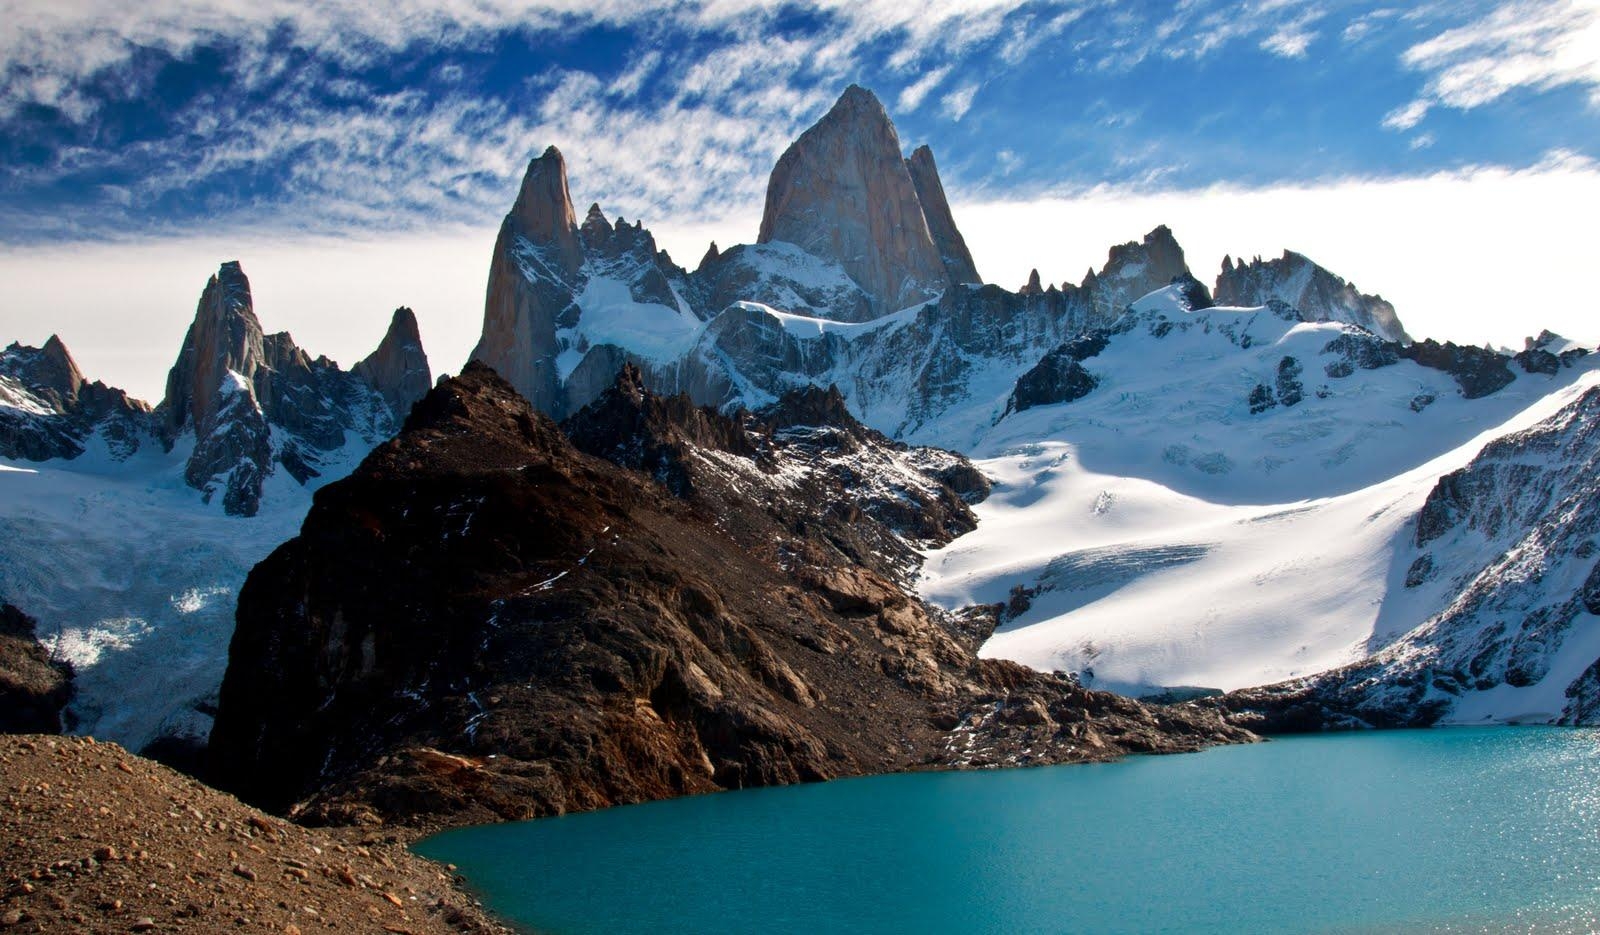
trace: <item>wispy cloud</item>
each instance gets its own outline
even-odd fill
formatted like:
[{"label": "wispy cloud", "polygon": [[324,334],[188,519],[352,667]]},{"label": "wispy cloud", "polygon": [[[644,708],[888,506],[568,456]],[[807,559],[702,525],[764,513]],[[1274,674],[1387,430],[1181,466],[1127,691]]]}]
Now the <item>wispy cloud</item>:
[{"label": "wispy cloud", "polygon": [[962,119],[972,106],[975,97],[979,89],[978,84],[969,84],[958,88],[945,95],[941,99],[941,112],[951,119],[958,121]]},{"label": "wispy cloud", "polygon": [[1564,86],[1588,87],[1593,106],[1600,107],[1600,3],[1590,0],[1520,0],[1500,6],[1467,25],[1453,28],[1409,48],[1402,57],[1406,66],[1430,76],[1420,97],[1386,117],[1383,125],[1398,130],[1410,129],[1435,105],[1468,110],[1489,104],[1518,89],[1546,90]]},{"label": "wispy cloud", "polygon": [[898,107],[903,113],[916,110],[929,93],[952,71],[950,65],[930,70],[921,77],[901,91],[897,100]]},{"label": "wispy cloud", "polygon": [[[165,0],[157,5],[85,0],[51,5],[0,0],[0,156],[0,206],[0,241],[120,236],[212,226],[343,232],[479,222],[504,210],[527,158],[553,142],[568,152],[575,194],[650,223],[708,221],[759,206],[767,170],[782,148],[849,80],[868,82],[921,134],[971,135],[973,109],[1090,99],[1067,76],[1127,75],[1136,68],[1196,62],[1225,50],[1303,59],[1342,24],[1316,0],[1163,0],[1141,5],[1107,0],[820,0],[803,12],[763,0],[397,0],[380,8],[353,0]],[[1406,24],[1443,22],[1394,64],[1427,75],[1423,94],[1385,101],[1390,129],[1410,130],[1437,106],[1463,107],[1498,87],[1593,82],[1594,18],[1578,0],[1553,0],[1538,7],[1519,1],[1508,12],[1449,14],[1449,4],[1340,11],[1351,42]],[[1184,155],[1171,144],[1135,165],[1115,161],[1159,133],[1156,119],[1133,122],[1141,106],[1124,95],[1092,129],[1101,143],[1099,168],[1163,179]],[[965,166],[983,164],[994,184],[1032,184],[1049,163],[1024,140],[1009,140],[1015,159],[942,160],[954,189]],[[1046,62],[1063,85],[1016,90],[1005,81]],[[593,31],[625,46],[613,55],[572,55]],[[1063,102],[1055,119],[1069,121],[1082,110]]]}]

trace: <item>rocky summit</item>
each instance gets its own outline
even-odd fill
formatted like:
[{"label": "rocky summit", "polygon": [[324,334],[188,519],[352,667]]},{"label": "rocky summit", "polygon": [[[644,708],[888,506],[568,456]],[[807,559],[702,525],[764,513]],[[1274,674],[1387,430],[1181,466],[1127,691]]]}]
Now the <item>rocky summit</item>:
[{"label": "rocky summit", "polygon": [[763,417],[736,418],[649,394],[630,372],[565,426],[588,454],[488,368],[474,364],[418,402],[399,437],[375,450],[352,476],[323,488],[301,532],[254,570],[244,588],[211,753],[217,780],[249,800],[314,821],[462,822],[536,816],[698,792],[917,768],[1095,760],[1135,751],[1185,750],[1251,737],[1199,707],[1156,708],[1078,687],[1072,680],[974,656],[983,616],[963,622],[927,607],[866,555],[875,537],[903,535],[837,471],[865,446],[923,472],[914,485],[949,507],[949,523],[905,530],[945,539],[963,524],[962,495],[942,478],[982,495],[960,463],[925,461],[850,424],[809,417],[840,413],[836,397],[795,397]]},{"label": "rocky summit", "polygon": [[[770,177],[758,242],[784,241],[840,266],[871,298],[870,312],[877,316],[936,297],[954,282],[978,282],[975,269],[950,215],[930,152],[917,160],[915,177],[909,162],[903,158],[896,129],[876,96],[852,84],[823,118],[799,136],[778,161]],[[927,194],[945,244],[936,244],[921,196]],[[945,256],[962,278],[952,279]]]},{"label": "rocky summit", "polygon": [[1286,250],[1280,258],[1263,261],[1260,257],[1236,265],[1231,257],[1225,257],[1215,288],[1215,298],[1219,304],[1244,307],[1264,305],[1273,300],[1280,301],[1296,309],[1310,321],[1343,321],[1358,325],[1388,340],[1408,344],[1410,339],[1391,304],[1379,296],[1362,294],[1351,284],[1298,253]]}]

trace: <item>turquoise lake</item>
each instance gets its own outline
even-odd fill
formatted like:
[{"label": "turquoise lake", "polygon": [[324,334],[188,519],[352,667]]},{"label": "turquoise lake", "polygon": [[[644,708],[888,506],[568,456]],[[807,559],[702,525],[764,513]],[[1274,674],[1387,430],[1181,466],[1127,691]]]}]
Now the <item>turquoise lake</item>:
[{"label": "turquoise lake", "polygon": [[457,865],[491,910],[534,933],[990,932],[1467,932],[1600,930],[1600,731],[1527,728],[1458,728],[1301,737],[1177,756],[1132,758],[1114,764],[956,773],[918,773],[702,796],[565,817],[450,831],[417,844],[420,854]]}]

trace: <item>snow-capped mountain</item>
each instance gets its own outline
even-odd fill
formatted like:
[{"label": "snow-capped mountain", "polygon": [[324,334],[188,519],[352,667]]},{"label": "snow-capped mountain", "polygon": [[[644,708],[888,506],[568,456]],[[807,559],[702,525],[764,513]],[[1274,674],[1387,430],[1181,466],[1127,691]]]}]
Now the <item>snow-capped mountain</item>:
[{"label": "snow-capped mountain", "polygon": [[[651,398],[745,414],[786,457],[781,494],[792,513],[817,490],[860,489],[838,516],[868,515],[898,535],[852,546],[872,568],[949,609],[988,604],[1000,623],[983,654],[1079,673],[1086,683],[1134,694],[1258,687],[1373,661],[1374,697],[1409,698],[1418,659],[1454,660],[1469,642],[1498,682],[1462,695],[1451,717],[1511,719],[1536,711],[1585,721],[1594,703],[1534,704],[1494,687],[1567,686],[1595,662],[1581,613],[1567,614],[1581,541],[1553,547],[1560,574],[1514,579],[1494,572],[1497,553],[1531,535],[1555,538],[1569,514],[1462,501],[1450,516],[1500,515],[1489,539],[1452,531],[1419,552],[1417,522],[1441,477],[1469,465],[1491,440],[1537,426],[1596,383],[1597,358],[1549,333],[1516,354],[1409,338],[1393,307],[1298,254],[1223,266],[1213,291],[1195,278],[1177,238],[1166,226],[1109,250],[1106,263],[1074,284],[1036,275],[1015,292],[980,280],[926,146],[904,158],[892,121],[871,94],[853,86],[774,168],[757,243],[709,249],[693,271],[676,265],[640,221],[609,220],[596,203],[578,222],[561,153],[552,147],[531,162],[492,253],[482,336],[474,352],[546,415],[568,419],[616,388],[619,371]],[[159,407],[85,380],[59,341],[0,353],[0,596],[39,619],[41,639],[80,668],[75,715],[84,728],[138,747],[159,735],[203,736],[240,586],[250,568],[298,528],[317,486],[347,474],[431,386],[413,315],[401,308],[376,352],[347,372],[259,326],[245,275],[233,262],[209,281]],[[1552,476],[1582,476],[1580,448],[1558,445],[1536,456]],[[1479,614],[1497,602],[1540,608],[1561,627]],[[627,455],[671,488],[672,446]],[[732,485],[763,453],[742,451],[724,466]],[[974,491],[994,485],[983,503],[952,502],[941,490]],[[1504,452],[1537,449],[1537,434],[1508,436]],[[971,456],[988,479],[930,448]]]},{"label": "snow-capped mountain", "polygon": [[[648,387],[725,409],[764,407],[794,387],[835,384],[854,417],[893,438],[971,453],[997,483],[976,531],[929,555],[922,593],[952,608],[976,602],[1007,604],[1002,625],[984,651],[1137,694],[1186,685],[1235,690],[1355,663],[1439,612],[1390,584],[1410,524],[1439,475],[1466,464],[1488,440],[1546,417],[1594,368],[1581,350],[1545,341],[1516,355],[1409,337],[1393,306],[1296,253],[1238,264],[1226,257],[1212,292],[1195,279],[1174,234],[1164,226],[1110,251],[1105,266],[1059,286],[1036,274],[1016,292],[980,284],[944,199],[930,152],[902,161],[892,123],[871,95],[854,87],[782,157],[772,176],[758,245],[711,250],[693,272],[674,266],[639,223],[607,225],[597,207],[576,227],[559,153],[534,160],[496,249],[480,357],[510,375],[540,408],[560,416],[589,402],[623,363],[637,364]],[[626,251],[595,234],[624,231]]]},{"label": "snow-capped mountain", "polygon": [[77,694],[68,713],[81,729],[138,749],[160,736],[205,737],[232,630],[235,596],[250,568],[297,528],[317,487],[348,472],[371,447],[396,431],[409,408],[432,384],[412,313],[400,308],[377,350],[350,372],[298,348],[287,333],[265,334],[256,316],[247,277],[232,261],[206,283],[190,330],[168,378],[166,398],[154,409],[114,389],[86,381],[57,338],[38,350],[14,345],[0,353],[0,576],[0,595],[39,620],[39,636],[55,655],[77,667]]}]

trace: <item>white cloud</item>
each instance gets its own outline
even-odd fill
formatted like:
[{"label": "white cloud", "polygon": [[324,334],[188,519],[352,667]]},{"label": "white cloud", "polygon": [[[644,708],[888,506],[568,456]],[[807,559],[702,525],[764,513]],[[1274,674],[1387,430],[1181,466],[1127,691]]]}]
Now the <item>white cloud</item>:
[{"label": "white cloud", "polygon": [[1414,151],[1421,150],[1431,147],[1436,141],[1434,134],[1425,132],[1413,137],[1409,142],[1409,148]]},{"label": "white cloud", "polygon": [[925,98],[951,71],[950,65],[930,70],[900,92],[897,101],[898,109],[902,112],[908,113],[917,109]]},{"label": "white cloud", "polygon": [[1397,131],[1404,131],[1412,129],[1425,117],[1431,106],[1429,102],[1419,99],[1392,110],[1383,117],[1382,125],[1386,128]]},{"label": "white cloud", "polygon": [[970,109],[979,86],[975,84],[968,84],[952,91],[941,98],[941,110],[944,115],[955,121],[960,121]]},{"label": "white cloud", "polygon": [[1079,280],[1087,268],[1104,264],[1108,244],[1137,238],[1163,222],[1174,230],[1198,279],[1212,283],[1224,254],[1277,256],[1286,248],[1301,252],[1366,290],[1390,299],[1413,335],[1480,344],[1486,341],[1520,347],[1521,338],[1545,327],[1592,343],[1600,340],[1600,328],[1587,295],[1592,249],[1588,215],[1571,209],[1576,204],[1600,204],[1600,165],[1572,154],[1559,152],[1527,169],[1479,168],[1412,178],[1343,180],[1253,189],[1227,187],[1148,193],[1102,187],[1069,197],[1032,200],[968,202],[955,193],[953,211],[985,279],[1003,284],[1021,283],[1034,267],[1049,281]]},{"label": "white cloud", "polygon": [[1262,49],[1280,57],[1293,59],[1305,57],[1307,48],[1314,39],[1316,34],[1290,29],[1286,29],[1275,32],[1262,41],[1260,45]]},{"label": "white cloud", "polygon": [[1502,5],[1474,22],[1449,30],[1409,48],[1402,57],[1403,64],[1429,76],[1422,94],[1411,104],[1388,115],[1383,124],[1393,129],[1410,129],[1431,106],[1440,105],[1465,110],[1486,105],[1517,89],[1545,90],[1572,85],[1587,87],[1594,105],[1600,106],[1600,3],[1595,0],[1520,0]]}]

